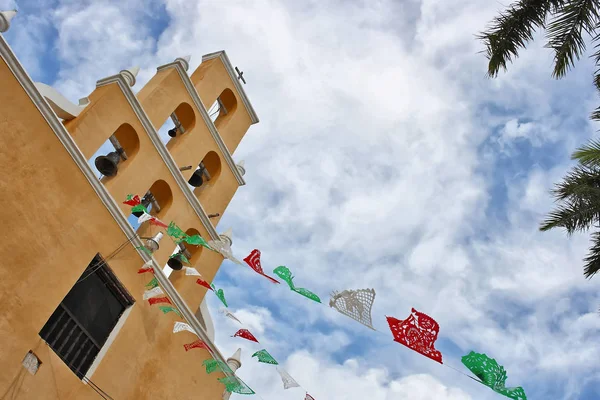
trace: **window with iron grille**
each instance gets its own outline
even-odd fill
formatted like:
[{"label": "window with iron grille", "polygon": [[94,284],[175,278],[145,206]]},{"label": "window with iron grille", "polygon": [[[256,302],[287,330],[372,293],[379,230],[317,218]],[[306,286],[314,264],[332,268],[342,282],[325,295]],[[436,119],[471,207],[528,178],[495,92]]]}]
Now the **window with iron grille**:
[{"label": "window with iron grille", "polygon": [[40,335],[43,339],[81,380],[84,377],[124,311],[133,304],[134,300],[117,278],[101,256],[97,254],[78,280],[62,301],[41,330]]}]

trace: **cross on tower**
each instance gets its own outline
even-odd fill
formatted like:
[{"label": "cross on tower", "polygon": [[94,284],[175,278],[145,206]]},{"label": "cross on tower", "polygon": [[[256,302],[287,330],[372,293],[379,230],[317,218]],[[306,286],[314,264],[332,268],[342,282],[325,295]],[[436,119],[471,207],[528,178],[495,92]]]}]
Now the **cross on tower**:
[{"label": "cross on tower", "polygon": [[239,70],[237,66],[236,65],[235,69],[238,75],[239,76],[237,76],[239,80],[241,80],[245,85],[246,83],[246,82],[243,76],[243,72]]}]

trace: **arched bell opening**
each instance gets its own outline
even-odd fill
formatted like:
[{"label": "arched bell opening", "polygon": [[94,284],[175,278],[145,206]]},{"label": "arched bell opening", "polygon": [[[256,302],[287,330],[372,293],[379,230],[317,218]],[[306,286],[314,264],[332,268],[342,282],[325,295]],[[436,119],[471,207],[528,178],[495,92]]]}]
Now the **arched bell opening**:
[{"label": "arched bell opening", "polygon": [[159,134],[164,144],[165,142],[168,149],[169,149],[185,140],[186,135],[190,133],[194,127],[196,118],[194,111],[191,105],[184,102],[179,105],[170,115],[170,116],[163,124],[159,130]]},{"label": "arched bell opening", "polygon": [[89,161],[92,166],[99,174],[103,181],[112,178],[129,165],[130,165],[137,154],[140,146],[139,138],[136,131],[131,125],[124,122],[98,150]]},{"label": "arched bell opening", "polygon": [[228,120],[232,118],[237,109],[237,100],[235,95],[231,89],[225,89],[219,96],[216,101],[218,108],[218,112],[214,120],[214,123],[217,129],[225,124]]},{"label": "arched bell opening", "polygon": [[198,196],[204,191],[216,184],[221,172],[221,161],[219,156],[215,151],[210,151],[204,157],[188,181],[188,183],[193,189],[194,193]]}]

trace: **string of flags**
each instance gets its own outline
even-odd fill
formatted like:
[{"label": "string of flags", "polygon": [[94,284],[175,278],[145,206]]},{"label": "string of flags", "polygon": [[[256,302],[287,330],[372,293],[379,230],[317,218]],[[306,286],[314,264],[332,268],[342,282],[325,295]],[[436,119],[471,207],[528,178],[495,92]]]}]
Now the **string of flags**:
[{"label": "string of flags", "polygon": [[[434,347],[439,334],[439,324],[431,316],[412,308],[410,315],[404,321],[391,316],[385,316],[394,341],[438,363],[443,364],[442,353]],[[514,400],[528,400],[522,387],[506,387],[507,374],[505,370],[496,360],[485,355],[472,351],[461,359],[463,365],[476,376],[475,380],[488,387],[495,392]],[[201,246],[220,253],[225,258],[237,264],[242,264],[233,254],[229,242],[222,240],[205,241],[200,235],[187,235],[173,222],[166,224],[148,213],[138,195],[128,195],[124,204],[132,205],[132,212],[142,213],[137,219],[140,224],[146,222],[166,229],[166,233],[178,244],[182,242],[192,245]],[[344,315],[373,330],[372,309],[375,297],[375,289],[357,289],[331,293],[329,306]],[[203,361],[207,374],[217,371],[231,371],[231,375],[217,380],[225,385],[225,390],[240,394],[256,394],[243,381],[234,375],[229,366],[215,359]],[[174,312],[181,318],[181,314],[166,296],[158,297],[164,294],[154,276],[146,286],[143,297],[150,305],[159,304],[158,308],[164,313]],[[185,275],[198,277],[196,283],[213,292],[225,306],[221,311],[226,317],[241,324],[238,318],[227,309],[228,305],[223,290],[206,281],[195,268],[185,266]],[[251,355],[261,363],[275,365],[285,389],[301,386],[284,369],[280,368],[275,358],[264,348]],[[272,273],[285,282],[291,290],[317,303],[321,303],[319,296],[310,290],[295,286],[293,273],[285,266],[278,266]],[[260,260],[261,252],[255,249],[243,260],[253,271],[277,285],[281,282],[265,273]],[[233,335],[259,344],[258,339],[247,329],[240,329]],[[186,351],[197,348],[211,349],[200,339],[183,346]],[[172,333],[176,333],[185,330],[195,334],[194,330],[186,323],[176,322]],[[137,271],[140,274],[148,272],[154,273],[150,261]],[[190,264],[186,257],[179,253],[181,261]],[[307,391],[304,400],[315,400]],[[150,250],[142,246],[138,248],[152,255]]]}]

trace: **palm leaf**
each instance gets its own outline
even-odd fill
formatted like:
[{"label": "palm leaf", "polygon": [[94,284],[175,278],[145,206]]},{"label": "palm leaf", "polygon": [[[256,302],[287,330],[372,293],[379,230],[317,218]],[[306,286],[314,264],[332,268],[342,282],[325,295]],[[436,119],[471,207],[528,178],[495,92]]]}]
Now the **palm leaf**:
[{"label": "palm leaf", "polygon": [[583,30],[591,35],[595,30],[599,19],[600,0],[567,0],[563,6],[559,8],[554,18],[550,23],[547,30],[548,42],[547,47],[554,49],[555,53],[555,64],[553,72],[553,77],[558,78],[563,77],[576,60],[578,60],[586,48],[585,42],[582,35]]},{"label": "palm leaf", "polygon": [[593,140],[588,143],[584,145],[579,148],[572,154],[571,159],[579,161],[583,165],[587,166],[600,167],[600,140]]},{"label": "palm leaf", "polygon": [[533,34],[536,28],[545,26],[546,17],[548,13],[557,9],[568,0],[522,0],[512,5],[493,20],[489,29],[477,36],[486,45],[486,55],[489,60],[488,69],[488,76],[493,77],[497,76],[500,68],[507,70],[507,63],[518,57],[518,51],[533,39]]},{"label": "palm leaf", "polygon": [[592,245],[589,250],[588,255],[584,259],[585,264],[584,267],[584,275],[586,278],[590,278],[598,272],[600,271],[600,232],[593,232],[592,235]]}]

